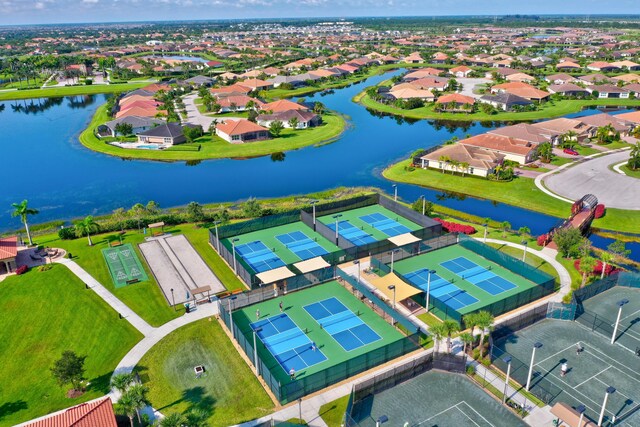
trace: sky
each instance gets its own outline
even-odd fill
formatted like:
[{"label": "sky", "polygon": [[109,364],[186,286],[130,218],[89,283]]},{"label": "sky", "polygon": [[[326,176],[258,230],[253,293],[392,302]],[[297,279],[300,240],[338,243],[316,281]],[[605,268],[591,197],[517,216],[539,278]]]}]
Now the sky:
[{"label": "sky", "polygon": [[238,19],[308,17],[400,16],[471,15],[538,14],[640,14],[640,0],[427,0],[0,0],[0,25],[98,22],[173,20]]}]

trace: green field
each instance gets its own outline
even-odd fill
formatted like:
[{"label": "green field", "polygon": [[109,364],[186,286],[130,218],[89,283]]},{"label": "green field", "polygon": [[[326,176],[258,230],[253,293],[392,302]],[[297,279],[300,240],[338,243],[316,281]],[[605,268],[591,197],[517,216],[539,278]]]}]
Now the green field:
[{"label": "green field", "polygon": [[[153,407],[166,415],[175,412],[185,412],[191,409],[201,409],[209,414],[208,425],[219,426],[232,425],[263,416],[271,412],[274,406],[272,401],[262,387],[250,368],[240,356],[218,322],[211,319],[204,319],[182,327],[165,337],[144,356],[134,370],[140,374],[143,383],[149,388],[149,398]],[[206,373],[199,379],[195,378],[194,369],[196,365],[205,365]]]},{"label": "green field", "polygon": [[[363,216],[377,213],[381,214],[414,231],[421,229],[422,227],[403,217],[377,204],[341,212],[340,213],[342,216],[337,219],[340,221],[347,221],[354,226],[364,231],[369,234],[378,241],[383,241],[390,236],[359,218]],[[332,218],[336,213],[316,218],[317,220],[328,226],[335,226],[336,219]]]},{"label": "green field", "polygon": [[0,100],[7,100],[37,98],[56,97],[91,94],[114,93],[131,91],[148,85],[150,82],[143,82],[139,83],[130,83],[103,85],[88,85],[61,87],[8,91],[0,92]]},{"label": "green field", "polygon": [[[489,305],[538,286],[536,284],[501,266],[459,245],[454,245],[399,261],[394,263],[394,272],[404,275],[426,267],[435,270],[437,275],[448,281],[478,300],[477,302],[457,310],[462,315],[479,310]],[[483,267],[491,266],[491,272],[511,282],[516,287],[495,295],[489,293],[445,268],[439,264],[458,257],[463,257]]]},{"label": "green field", "polygon": [[[260,303],[248,306],[233,312],[233,319],[247,340],[253,341],[252,330],[250,324],[256,321],[256,310],[260,309],[260,319],[265,319],[280,313],[278,303],[283,302],[284,312],[303,330],[308,330],[307,334],[310,340],[316,343],[317,347],[328,359],[297,373],[295,379],[301,379],[373,350],[377,349],[403,338],[402,334],[396,330],[361,301],[355,297],[337,282],[333,281],[292,293]],[[382,339],[347,352],[340,346],[336,340],[318,325],[317,321],[305,311],[304,306],[331,297],[335,297],[354,313],[360,312],[360,319],[370,326]],[[258,346],[258,354],[261,360],[268,366],[271,373],[282,385],[290,382],[289,374],[285,371],[265,346],[261,342]]]},{"label": "green field", "polygon": [[287,265],[301,261],[301,258],[294,252],[287,248],[286,245],[279,241],[276,236],[298,231],[303,232],[306,236],[314,241],[329,253],[340,251],[341,249],[313,230],[300,221],[280,226],[268,228],[225,239],[221,241],[230,251],[232,246],[231,239],[240,239],[235,243],[236,247],[248,243],[256,241],[261,241],[266,247],[270,249]]},{"label": "green field", "polygon": [[104,105],[99,107],[88,126],[80,135],[79,140],[86,148],[105,154],[126,158],[170,161],[201,160],[223,158],[245,158],[256,157],[294,150],[309,146],[326,144],[334,141],[339,137],[346,127],[346,121],[341,115],[330,112],[323,114],[323,124],[313,128],[297,130],[284,129],[279,137],[268,140],[242,144],[232,144],[216,136],[212,138],[209,134],[200,138],[191,143],[179,145],[166,150],[143,150],[122,148],[108,144],[95,136],[94,131],[99,125],[110,120]]},{"label": "green field", "polygon": [[[9,426],[104,395],[109,392],[109,382],[112,371],[125,354],[142,338],[141,334],[126,321],[118,318],[118,314],[91,290],[87,290],[82,282],[64,266],[55,264],[50,270],[42,272],[33,269],[21,276],[10,276],[0,283],[0,312],[0,352],[3,356],[0,370],[0,426]],[[78,398],[70,399],[65,396],[69,386],[59,387],[49,370],[64,350],[71,350],[80,355],[86,355],[85,376],[90,383],[86,393]]]},{"label": "green field", "polygon": [[101,250],[105,259],[115,287],[120,288],[126,286],[128,281],[146,281],[148,278],[131,244],[126,244],[115,247],[107,248]]}]

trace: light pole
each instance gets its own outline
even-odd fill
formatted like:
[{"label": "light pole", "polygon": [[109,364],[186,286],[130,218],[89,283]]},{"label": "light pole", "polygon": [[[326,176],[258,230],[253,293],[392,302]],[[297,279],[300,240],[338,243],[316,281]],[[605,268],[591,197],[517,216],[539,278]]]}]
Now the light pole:
[{"label": "light pole", "polygon": [[396,309],[396,286],[394,285],[390,285],[389,284],[388,289],[393,291],[393,308]]},{"label": "light pole", "polygon": [[542,348],[543,344],[539,342],[536,342],[533,347],[531,361],[529,370],[528,375],[526,387],[526,391],[529,391],[530,387],[531,379],[533,371],[534,361],[536,349]]},{"label": "light pole", "polygon": [[342,214],[338,214],[336,215],[335,215],[331,218],[335,219],[335,233],[336,245],[338,245],[339,233],[339,218],[342,217]]},{"label": "light pole", "polygon": [[398,195],[397,188],[397,184],[393,184],[392,186],[394,189],[394,201],[398,202],[397,201],[397,193]]},{"label": "light pole", "polygon": [[234,272],[237,276],[237,264],[235,250],[235,242],[239,242],[239,238],[234,238],[236,239],[232,239],[232,245],[233,257],[232,255],[233,261]]},{"label": "light pole", "polygon": [[421,195],[422,201],[422,215],[424,216],[426,213],[426,199],[425,195]]},{"label": "light pole", "polygon": [[393,272],[394,262],[394,254],[400,251],[400,249],[393,249],[391,252],[391,262],[390,266],[391,272]]},{"label": "light pole", "polygon": [[353,263],[354,265],[355,263],[358,267],[358,278],[357,280],[359,285],[361,281],[361,279],[360,281],[361,270],[360,260],[354,260]]},{"label": "light pole", "polygon": [[177,307],[176,309],[175,304],[174,290],[172,287],[170,290],[172,298],[172,302],[174,307],[174,311],[177,311]]},{"label": "light pole", "polygon": [[299,420],[302,420],[301,410],[302,398],[300,398],[298,399],[299,413]]},{"label": "light pole", "polygon": [[237,299],[237,296],[232,296],[228,298],[229,304],[228,302],[229,321],[230,327],[232,334],[232,338],[235,339],[235,333],[233,325],[232,310],[232,305],[231,301]]},{"label": "light pole", "polygon": [[263,328],[257,328],[253,330],[253,334],[254,354],[254,366],[256,370],[256,374],[259,375],[258,361],[257,346],[257,341],[256,337],[257,333],[261,332]]},{"label": "light pole", "polygon": [[431,275],[436,273],[436,271],[434,270],[429,270],[428,273],[427,291],[426,294],[426,311],[428,314],[429,310],[430,290]]},{"label": "light pole", "polygon": [[214,221],[215,232],[216,236],[216,248],[218,252],[219,254],[220,252],[220,247],[218,229],[218,224],[222,223],[220,222],[222,221]]},{"label": "light pole", "polygon": [[488,223],[484,223],[483,225],[484,229],[484,234],[483,243],[486,243],[487,237],[488,227]]},{"label": "light pole", "polygon": [[628,303],[629,303],[629,299],[623,299],[617,303],[619,309],[616,322],[614,326],[614,330],[611,339],[611,344],[614,344],[616,337],[622,311],[622,307]]},{"label": "light pole", "polygon": [[614,387],[610,386],[608,387],[607,388],[602,407],[597,425],[598,427],[602,426],[602,422],[604,417],[606,406],[609,395],[615,393],[616,389]]},{"label": "light pole", "polygon": [[529,242],[525,241],[520,242],[523,244],[524,248],[523,256],[522,261],[525,262],[526,262],[526,258],[527,248],[528,243]]},{"label": "light pole", "polygon": [[381,415],[376,421],[376,427],[380,427],[380,426],[388,421],[388,417],[385,415]]},{"label": "light pole", "polygon": [[313,228],[315,232],[316,230],[316,202],[317,204],[318,200],[313,200],[311,202],[312,206],[313,224]]},{"label": "light pole", "polygon": [[507,364],[507,370],[504,389],[503,397],[502,401],[503,405],[506,402],[508,386],[510,374],[512,357],[508,355],[502,360]]},{"label": "light pole", "polygon": [[583,427],[583,423],[584,413],[586,410],[586,406],[581,404],[576,409],[580,416],[578,424],[578,427]]}]

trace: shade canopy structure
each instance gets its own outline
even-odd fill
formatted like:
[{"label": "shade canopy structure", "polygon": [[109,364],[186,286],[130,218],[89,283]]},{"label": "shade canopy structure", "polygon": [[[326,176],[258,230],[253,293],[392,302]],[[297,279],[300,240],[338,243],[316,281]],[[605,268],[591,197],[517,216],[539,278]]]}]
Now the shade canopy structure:
[{"label": "shade canopy structure", "polygon": [[421,241],[421,239],[417,237],[410,233],[407,233],[399,235],[388,238],[389,241],[398,247]]},{"label": "shade canopy structure", "polygon": [[165,226],[165,223],[163,222],[159,222],[155,223],[152,223],[148,225],[148,228],[153,229],[157,228],[161,228]]},{"label": "shade canopy structure", "polygon": [[562,402],[557,402],[551,409],[551,413],[557,417],[569,427],[596,427],[596,424],[591,421],[584,415],[583,420],[579,425],[580,420],[580,416],[579,412],[574,409],[569,405]]},{"label": "shade canopy structure", "polygon": [[256,277],[264,284],[270,284],[279,281],[287,279],[295,276],[295,274],[285,266],[277,268],[257,274]]},{"label": "shade canopy structure", "polygon": [[321,257],[317,257],[302,261],[294,264],[294,265],[302,274],[306,273],[319,270],[325,268],[330,267],[330,264]]},{"label": "shade canopy structure", "polygon": [[422,292],[422,291],[406,283],[394,273],[390,273],[385,276],[367,280],[372,284],[390,300],[393,300],[394,296],[394,291],[388,287],[390,286],[395,286],[395,297],[396,301],[402,301]]},{"label": "shade canopy structure", "polygon": [[201,294],[207,293],[211,291],[211,287],[210,285],[206,285],[201,287],[196,288],[191,291],[194,294],[198,294],[203,293]]}]

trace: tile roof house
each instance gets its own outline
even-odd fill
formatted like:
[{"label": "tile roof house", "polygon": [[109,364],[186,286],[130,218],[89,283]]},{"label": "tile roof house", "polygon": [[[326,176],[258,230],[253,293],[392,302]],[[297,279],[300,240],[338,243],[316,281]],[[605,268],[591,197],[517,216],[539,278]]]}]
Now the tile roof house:
[{"label": "tile roof house", "polygon": [[151,143],[167,145],[174,145],[186,142],[186,138],[183,133],[182,127],[180,124],[171,122],[172,123],[166,123],[152,128],[137,134],[138,142],[145,143]]},{"label": "tile roof house", "polygon": [[431,78],[440,76],[444,72],[438,69],[432,68],[422,68],[408,73],[401,79],[404,81],[411,81],[420,79],[425,78]]},{"label": "tile roof house", "polygon": [[493,95],[484,95],[479,98],[478,101],[489,104],[496,108],[506,111],[512,110],[514,106],[526,106],[532,104],[532,101],[522,97],[509,93],[505,92],[501,92]]},{"label": "tile roof house", "polygon": [[526,164],[536,159],[537,145],[525,140],[494,134],[486,133],[461,140],[457,143],[484,149],[503,155],[505,159],[515,161],[521,164]]},{"label": "tile roof house", "polygon": [[464,78],[468,76],[474,70],[466,66],[462,65],[463,66],[458,66],[453,68],[449,70],[450,74],[458,78]]},{"label": "tile roof house", "polygon": [[508,75],[504,78],[508,81],[513,82],[527,82],[525,83],[534,82],[536,78],[525,73],[516,73]]},{"label": "tile roof house", "polygon": [[612,62],[611,65],[621,69],[625,68],[631,71],[633,71],[640,70],[640,64],[627,60],[622,60],[624,61],[620,61]]},{"label": "tile roof house", "polygon": [[552,84],[554,84],[558,85],[568,83],[572,83],[576,81],[576,78],[568,74],[564,73],[560,73],[551,75],[545,77],[544,80]]},{"label": "tile roof house", "polygon": [[526,83],[518,82],[510,82],[497,85],[491,87],[491,92],[494,93],[505,92],[509,93],[528,99],[532,101],[540,101],[544,100],[548,98],[550,94],[547,92],[538,89]]},{"label": "tile roof house", "polygon": [[504,136],[529,142],[536,145],[551,141],[553,137],[550,133],[544,130],[526,123],[519,123],[519,124],[501,127],[487,132],[487,133]]},{"label": "tile roof house", "polygon": [[34,421],[25,424],[24,427],[118,427],[113,409],[112,403],[110,397],[104,397],[69,408],[46,416]]},{"label": "tile roof house", "polygon": [[216,126],[216,135],[231,143],[241,143],[266,140],[270,138],[269,130],[266,128],[244,119],[240,119],[238,120],[226,120]]},{"label": "tile roof house", "polygon": [[14,271],[17,267],[16,263],[16,259],[18,251],[18,236],[10,236],[12,237],[0,238],[0,271],[2,271],[3,266],[6,273]]},{"label": "tile roof house", "polygon": [[403,58],[403,62],[410,63],[423,63],[424,61],[419,52],[414,52],[409,55]]},{"label": "tile roof house", "polygon": [[261,110],[266,111],[270,111],[273,113],[286,111],[293,110],[308,111],[309,109],[305,106],[295,102],[285,99],[274,101],[270,103],[266,103],[261,106]]},{"label": "tile roof house", "polygon": [[259,99],[250,97],[246,95],[240,94],[230,94],[227,96],[220,96],[216,101],[220,108],[218,112],[220,113],[229,112],[244,111],[248,110],[247,106],[252,102],[254,103],[256,108],[261,108],[263,104]]},{"label": "tile roof house", "polygon": [[446,145],[431,151],[421,157],[421,162],[418,166],[424,169],[429,168],[433,168],[443,170],[462,172],[462,169],[452,166],[446,159],[453,160],[459,163],[467,163],[469,166],[465,173],[472,175],[486,177],[494,171],[495,167],[502,163],[505,157],[504,155],[488,150],[460,144],[455,144],[451,145]]},{"label": "tile roof house", "polygon": [[265,127],[269,127],[274,121],[282,121],[284,128],[291,128],[290,121],[295,118],[297,120],[296,129],[304,129],[317,126],[322,122],[321,117],[314,113],[308,111],[294,110],[287,110],[274,113],[271,114],[259,115],[256,120],[258,124]]},{"label": "tile roof house", "polygon": [[259,79],[255,78],[251,78],[240,82],[240,85],[250,88],[252,90],[266,90],[274,87],[272,83]]},{"label": "tile roof house", "polygon": [[601,61],[598,61],[588,64],[586,68],[593,71],[603,71],[605,72],[616,71],[620,69],[618,67],[607,62]]},{"label": "tile roof house", "polygon": [[630,92],[627,88],[622,88],[609,84],[603,84],[601,85],[595,85],[587,86],[586,90],[592,94],[597,91],[598,95],[598,98],[620,98],[622,99],[630,97]]},{"label": "tile roof house", "polygon": [[392,88],[388,93],[395,99],[400,99],[404,100],[411,99],[420,99],[426,101],[434,101],[435,97],[431,91],[423,89],[418,89],[408,84],[403,84]]},{"label": "tile roof house", "polygon": [[213,88],[209,90],[214,96],[227,93],[231,93],[235,92],[247,95],[252,89],[239,83],[235,83],[235,84],[222,87],[218,88]]},{"label": "tile roof house", "polygon": [[635,111],[627,113],[620,114],[616,116],[617,118],[625,120],[632,122],[637,125],[640,125],[640,109],[639,111]]},{"label": "tile roof house", "polygon": [[116,130],[117,125],[124,123],[132,126],[132,134],[137,134],[164,123],[162,120],[150,117],[135,116],[131,116],[125,116],[105,123],[98,126],[97,131],[99,136],[103,137],[106,136],[116,137],[120,135]]},{"label": "tile roof house", "polygon": [[455,110],[461,110],[468,111],[468,107],[475,105],[476,100],[472,97],[464,95],[457,93],[441,95],[436,101],[436,103],[444,106],[443,108],[448,111]]},{"label": "tile roof house", "polygon": [[571,61],[564,61],[562,62],[561,62],[556,65],[556,69],[560,71],[561,70],[569,70],[567,71],[575,70],[579,70],[582,68],[578,63]]},{"label": "tile roof house", "polygon": [[618,115],[612,115],[604,113],[592,115],[578,118],[584,123],[600,128],[606,126],[611,125],[615,131],[619,132],[624,135],[628,135],[635,127],[635,125],[632,121],[626,120]]},{"label": "tile roof house", "polygon": [[553,84],[548,87],[548,91],[552,94],[556,93],[560,94],[564,96],[572,96],[576,97],[587,96],[591,93],[583,88],[575,84],[571,83],[565,83],[563,84]]},{"label": "tile roof house", "polygon": [[558,118],[532,124],[533,126],[558,135],[566,134],[567,132],[572,131],[576,133],[577,142],[581,142],[593,136],[595,132],[595,128],[585,123],[578,119]]},{"label": "tile roof house", "polygon": [[578,80],[583,83],[584,83],[588,86],[589,85],[605,83],[611,83],[612,79],[603,74],[597,73],[593,74],[591,74],[583,76],[578,77]]},{"label": "tile roof house", "polygon": [[627,74],[620,75],[613,77],[612,76],[612,80],[617,81],[615,82],[622,81],[625,83],[639,83],[640,81],[640,74],[633,73],[629,73]]}]

